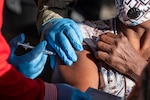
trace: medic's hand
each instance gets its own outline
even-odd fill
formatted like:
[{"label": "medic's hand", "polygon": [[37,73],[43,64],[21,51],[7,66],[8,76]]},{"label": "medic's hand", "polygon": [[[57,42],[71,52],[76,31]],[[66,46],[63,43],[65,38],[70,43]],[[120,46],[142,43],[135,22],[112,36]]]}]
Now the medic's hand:
[{"label": "medic's hand", "polygon": [[24,34],[20,34],[20,35],[11,40],[9,44],[11,48],[11,54],[9,58],[9,62],[16,67],[17,70],[19,71],[25,76],[32,79],[36,78],[42,71],[46,62],[47,58],[47,55],[42,52],[44,49],[45,51],[45,49],[47,42],[45,41],[41,42],[40,44],[31,51],[30,52],[25,54],[21,56],[19,56],[15,55],[15,50],[16,50],[18,46],[17,44],[18,42],[23,43],[25,39],[25,38]]},{"label": "medic's hand", "polygon": [[84,93],[77,89],[69,85],[65,84],[56,84],[56,85],[58,92],[58,100],[90,100],[90,96],[88,94]]},{"label": "medic's hand", "polygon": [[[75,50],[80,51],[84,50],[83,49],[82,44],[83,40],[81,32],[77,24],[73,20],[65,18],[54,18],[56,19],[52,19],[41,27],[41,31],[40,29],[41,34],[44,33],[44,38],[47,42],[48,49],[51,51],[53,51],[55,50],[59,56],[64,62],[67,65],[72,65],[73,62],[77,61],[77,56],[75,52]],[[55,59],[55,57],[51,58],[52,62],[53,63]],[[55,65],[50,66],[52,67]]]}]

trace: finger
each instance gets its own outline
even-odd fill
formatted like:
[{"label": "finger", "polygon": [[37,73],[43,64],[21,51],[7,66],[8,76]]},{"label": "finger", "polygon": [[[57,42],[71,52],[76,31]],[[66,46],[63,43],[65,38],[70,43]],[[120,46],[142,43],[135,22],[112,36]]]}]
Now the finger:
[{"label": "finger", "polygon": [[[55,68],[56,55],[49,55],[50,59],[49,62],[50,60],[50,68],[53,69]],[[47,48],[47,49],[51,51],[56,53],[55,49],[51,46],[51,43],[50,45],[48,41]],[[53,45],[54,45],[54,44],[53,43]]]},{"label": "finger", "polygon": [[[32,60],[28,61],[23,61],[21,60],[20,63],[21,64],[18,64],[19,68],[18,66],[18,70],[22,73],[27,77],[33,79],[37,77],[42,71],[44,68],[45,62],[46,64],[47,55],[46,55],[42,53],[38,55],[38,57]],[[20,58],[21,59],[21,56]]]},{"label": "finger", "polygon": [[119,36],[113,33],[109,32],[104,34],[106,34],[106,35],[113,38],[117,38]]},{"label": "finger", "polygon": [[33,67],[32,68],[31,73],[35,73],[44,68],[45,64],[47,60],[48,55],[42,54],[43,55],[39,55],[38,57],[39,58],[32,61],[33,64],[35,60],[35,64],[37,64]]},{"label": "finger", "polygon": [[[73,21],[73,20],[66,18],[62,18],[64,19],[60,19],[64,22],[63,23],[59,23],[59,27],[57,24],[56,28],[57,26],[59,30],[60,25],[61,26],[65,27],[70,26],[72,28],[70,29],[74,29],[76,32],[76,34],[82,44],[83,40],[80,28],[79,27],[76,22]],[[59,22],[60,22],[60,21],[59,20]]]},{"label": "finger", "polygon": [[113,38],[105,34],[102,34],[100,37],[100,41],[102,41],[110,45],[114,44],[115,42],[115,38]]},{"label": "finger", "polygon": [[69,66],[72,65],[73,61],[72,61],[69,59],[67,57],[65,53],[61,48],[57,47],[56,52],[57,50],[57,53],[64,63]]},{"label": "finger", "polygon": [[23,33],[19,35],[11,40],[9,43],[11,50],[10,56],[8,60],[9,62],[10,63],[14,65],[16,67],[17,67],[16,63],[17,64],[16,62],[21,59],[18,59],[18,56],[15,55],[15,50],[16,50],[18,46],[17,43],[19,42],[23,43],[25,40],[25,35]]},{"label": "finger", "polygon": [[112,51],[111,46],[110,45],[105,43],[105,42],[100,41],[96,43],[98,44],[96,46],[97,50],[103,51],[108,53]]},{"label": "finger", "polygon": [[29,61],[27,57],[25,61],[25,58],[22,56],[17,57],[19,58],[18,62],[20,63],[16,64],[19,66],[17,67],[18,69],[21,73],[29,75],[29,77],[37,72],[38,72],[38,70],[42,67],[44,66],[38,66],[39,63],[41,59],[43,54],[42,53],[38,54],[39,55],[35,58],[30,60]]},{"label": "finger", "polygon": [[47,60],[47,56],[49,55],[44,55],[44,53],[37,65],[35,65],[35,68],[34,66],[30,73],[31,74],[30,78],[33,79],[40,75],[42,72],[44,68],[45,64]]},{"label": "finger", "polygon": [[[82,37],[82,35],[81,32],[79,33],[79,29],[77,29],[76,30],[71,27],[69,25],[67,25],[64,30],[65,35],[67,35],[68,38],[72,44],[73,46],[77,51],[82,51],[83,49],[82,43],[83,41],[82,42],[80,38]],[[77,30],[78,30],[78,31]],[[78,33],[77,33],[78,32]]]},{"label": "finger", "polygon": [[123,32],[119,32],[119,37],[125,36]]},{"label": "finger", "polygon": [[96,54],[96,58],[103,61],[107,61],[109,57],[109,54],[106,52],[101,51],[97,51]]},{"label": "finger", "polygon": [[77,35],[81,43],[83,42],[82,32],[81,31],[78,25],[74,22],[76,24],[73,24],[69,25],[73,28]]},{"label": "finger", "polygon": [[[60,40],[64,38],[59,38],[59,34],[63,34],[61,32],[56,36],[54,37],[56,38],[51,38],[51,36],[48,40],[46,37],[47,41],[48,46],[47,44],[48,50],[52,50],[51,49],[53,50],[54,49],[62,60],[63,60],[66,65],[72,65],[73,61],[72,61],[69,59],[68,58],[66,54],[66,53],[62,47],[60,43],[61,43],[63,42],[59,42],[62,41],[64,42],[62,43],[66,43],[62,40]],[[50,61],[51,65],[50,65],[52,68],[53,69],[55,65],[55,56],[52,55],[49,57],[53,59],[50,59]],[[52,31],[50,34],[56,34],[56,33]],[[66,46],[66,48],[68,44],[67,42]],[[50,38],[51,40],[52,41],[49,40]],[[64,45],[66,44],[64,44],[62,44]]]},{"label": "finger", "polygon": [[[66,55],[68,58],[70,60],[74,62],[77,61],[77,56],[75,52],[75,51],[70,43],[70,42],[66,36],[63,34],[65,33],[61,33],[57,35],[57,39],[59,42],[59,43],[61,46],[63,50],[66,54]],[[62,30],[62,32],[63,32],[63,31]]]},{"label": "finger", "polygon": [[[55,41],[47,41],[48,44],[48,47],[52,47],[55,50],[55,52],[57,52],[58,55],[59,55],[59,57],[63,60],[66,65],[72,65],[73,61],[71,61],[67,56],[66,54],[67,51],[65,52],[61,44],[65,45],[65,44],[63,44],[63,43],[66,43],[62,40],[63,38],[59,37],[59,35],[55,37],[56,38]],[[54,62],[53,62],[53,64],[51,64],[52,66],[51,67],[53,67],[54,66]],[[64,48],[68,46],[68,42]],[[56,58],[54,56],[49,56],[53,58]],[[55,60],[50,60],[50,63],[51,61],[55,61]],[[52,35],[53,33],[51,33]],[[62,43],[62,41],[64,42]],[[75,51],[73,50],[73,51]],[[60,34],[61,34],[61,33]],[[66,41],[66,40],[65,40]],[[61,44],[60,44],[61,43]]]},{"label": "finger", "polygon": [[53,69],[54,70],[56,62],[56,55],[50,55],[50,65],[51,69]]},{"label": "finger", "polygon": [[39,76],[42,72],[44,68],[45,67],[41,68],[38,72],[34,73],[26,74],[24,75],[29,78],[34,79]]}]

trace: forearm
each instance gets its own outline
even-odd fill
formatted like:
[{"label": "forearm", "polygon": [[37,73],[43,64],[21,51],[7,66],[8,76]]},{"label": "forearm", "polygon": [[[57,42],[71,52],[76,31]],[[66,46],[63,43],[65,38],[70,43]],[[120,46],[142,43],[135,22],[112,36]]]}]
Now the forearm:
[{"label": "forearm", "polygon": [[68,17],[70,11],[73,6],[72,6],[74,2],[74,5],[77,0],[35,0],[35,2],[38,8],[37,24],[38,29],[39,31],[40,26],[44,23],[48,21],[50,19],[55,18]]}]

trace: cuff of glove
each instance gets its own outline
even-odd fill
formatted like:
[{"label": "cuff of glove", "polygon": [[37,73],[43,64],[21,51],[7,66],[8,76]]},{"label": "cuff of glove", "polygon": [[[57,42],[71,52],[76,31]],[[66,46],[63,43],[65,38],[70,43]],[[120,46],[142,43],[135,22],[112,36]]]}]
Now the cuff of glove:
[{"label": "cuff of glove", "polygon": [[47,83],[45,81],[44,85],[45,83],[45,95],[43,100],[57,100],[57,89],[56,85]]}]

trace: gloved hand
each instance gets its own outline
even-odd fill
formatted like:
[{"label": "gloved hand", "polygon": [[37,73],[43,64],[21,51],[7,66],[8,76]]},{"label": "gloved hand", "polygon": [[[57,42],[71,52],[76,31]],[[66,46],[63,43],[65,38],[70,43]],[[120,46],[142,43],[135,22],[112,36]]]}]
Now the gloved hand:
[{"label": "gloved hand", "polygon": [[[50,20],[46,23],[47,24],[42,25],[40,31],[41,35],[44,31],[44,38],[47,42],[48,44],[47,46],[50,51],[56,51],[59,56],[64,62],[67,65],[72,65],[73,62],[77,61],[77,56],[75,52],[75,50],[80,51],[84,50],[83,49],[82,45],[83,39],[80,29],[77,24],[73,20],[65,18],[55,18]],[[55,58],[54,56],[50,58],[51,62],[50,62],[52,69],[54,66]]]},{"label": "gloved hand", "polygon": [[89,95],[85,93],[84,93],[77,89],[69,85],[65,84],[56,84],[57,89],[58,93],[58,100],[90,100],[91,99]]},{"label": "gloved hand", "polygon": [[42,71],[46,62],[47,58],[47,55],[42,52],[44,49],[45,51],[45,49],[47,42],[45,41],[42,42],[36,47],[31,51],[21,56],[19,56],[15,55],[15,50],[16,50],[18,46],[17,44],[18,42],[23,43],[25,39],[25,38],[24,34],[20,34],[20,35],[11,40],[9,43],[11,49],[11,53],[9,59],[8,58],[9,63],[10,63],[19,71],[25,76],[32,79],[36,78]]}]

